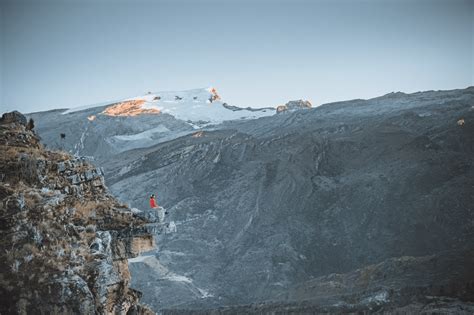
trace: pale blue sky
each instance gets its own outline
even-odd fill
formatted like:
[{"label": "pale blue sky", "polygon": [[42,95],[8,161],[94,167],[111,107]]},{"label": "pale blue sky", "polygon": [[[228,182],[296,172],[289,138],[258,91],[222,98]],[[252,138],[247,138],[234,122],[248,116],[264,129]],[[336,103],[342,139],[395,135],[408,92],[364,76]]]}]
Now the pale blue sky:
[{"label": "pale blue sky", "polygon": [[327,102],[357,98],[370,98],[394,91],[412,91],[463,88],[474,84],[474,1],[449,0],[443,1],[264,1],[113,1],[109,0],[87,1],[1,1],[1,55],[0,74],[1,112],[14,109],[27,112],[84,105],[139,95],[149,91],[178,90],[215,86],[227,103],[239,106],[275,106],[292,99],[307,98],[316,105]]}]

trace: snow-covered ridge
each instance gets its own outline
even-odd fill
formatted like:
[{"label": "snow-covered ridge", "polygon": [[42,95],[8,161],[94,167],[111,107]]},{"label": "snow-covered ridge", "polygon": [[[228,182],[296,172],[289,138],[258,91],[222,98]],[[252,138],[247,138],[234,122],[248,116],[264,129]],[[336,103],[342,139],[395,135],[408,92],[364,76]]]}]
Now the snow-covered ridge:
[{"label": "snow-covered ridge", "polygon": [[67,109],[66,111],[62,112],[62,115],[68,114],[85,110],[98,107],[102,107],[108,105],[120,102],[121,101],[106,101],[108,102],[104,102],[86,105],[76,107]]},{"label": "snow-covered ridge", "polygon": [[[174,91],[152,92],[143,95],[108,103],[97,104],[69,109],[61,114],[68,114],[87,109],[109,105],[101,114],[106,115],[132,116],[143,113],[160,114],[168,114],[186,122],[196,128],[202,127],[207,125],[216,124],[229,120],[248,119],[254,119],[275,114],[275,110],[269,108],[257,109],[253,109],[231,110],[228,105],[222,102],[220,97],[215,88],[205,88],[182,91]],[[126,111],[130,108],[129,112]]]}]

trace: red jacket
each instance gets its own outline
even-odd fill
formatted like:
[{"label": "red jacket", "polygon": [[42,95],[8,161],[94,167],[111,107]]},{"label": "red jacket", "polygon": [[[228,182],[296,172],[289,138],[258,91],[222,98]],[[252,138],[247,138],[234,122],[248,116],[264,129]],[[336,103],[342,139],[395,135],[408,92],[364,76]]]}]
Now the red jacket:
[{"label": "red jacket", "polygon": [[156,208],[157,206],[157,205],[154,198],[150,198],[150,207],[152,208]]}]

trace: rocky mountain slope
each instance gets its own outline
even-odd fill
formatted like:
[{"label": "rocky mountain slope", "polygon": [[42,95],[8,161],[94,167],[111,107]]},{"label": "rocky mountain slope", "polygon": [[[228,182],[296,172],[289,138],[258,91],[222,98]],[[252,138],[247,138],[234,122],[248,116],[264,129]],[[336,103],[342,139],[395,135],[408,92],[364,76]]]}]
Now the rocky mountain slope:
[{"label": "rocky mountain slope", "polygon": [[133,214],[129,208],[115,199],[104,185],[103,171],[82,159],[78,159],[59,151],[47,151],[42,146],[37,135],[26,127],[26,118],[17,112],[2,115],[0,122],[0,224],[1,245],[0,260],[0,314],[155,314],[151,310],[137,303],[142,293],[129,287],[130,277],[127,259],[154,248],[153,234],[149,233],[146,220]]},{"label": "rocky mountain slope", "polygon": [[[166,308],[169,312],[215,308],[232,305],[252,304],[246,311],[268,310],[304,310],[305,305],[322,312],[328,307],[333,311],[344,311],[351,302],[356,310],[368,310],[374,304],[363,302],[365,298],[377,297],[378,292],[387,292],[376,308],[381,311],[426,305],[428,295],[438,296],[433,301],[469,309],[472,298],[472,273],[468,272],[474,242],[474,172],[472,166],[474,151],[474,87],[462,90],[421,92],[412,94],[394,93],[368,100],[356,100],[291,111],[254,120],[234,120],[196,130],[188,129],[168,140],[143,143],[139,138],[130,142],[135,144],[118,151],[106,150],[97,162],[105,169],[107,185],[122,201],[141,209],[147,209],[147,195],[154,191],[177,225],[178,233],[158,235],[158,249],[152,257],[131,265],[132,285],[145,292],[143,299],[157,310]],[[38,124],[39,134],[53,147],[62,127],[83,121],[90,113],[86,111],[65,118],[57,112],[37,113],[31,117],[50,117],[54,123]],[[159,115],[144,114],[132,117],[116,118],[106,127],[115,132],[124,132],[124,126],[148,120],[150,128],[159,128],[163,123]],[[376,279],[377,287],[351,286],[346,283],[361,274],[357,270],[367,270],[366,277]],[[320,294],[325,282],[340,288],[334,299]],[[102,150],[85,139],[84,153]],[[425,257],[434,257],[446,267],[439,269]],[[403,270],[409,270],[413,280],[410,284],[402,278]],[[406,292],[417,292],[410,301],[406,299]],[[394,298],[390,290],[400,293],[403,298]],[[97,140],[107,135],[98,133],[92,137]]]},{"label": "rocky mountain slope", "polygon": [[272,301],[244,305],[220,307],[211,309],[167,309],[162,311],[163,315],[184,314],[253,314],[359,314],[462,314],[466,315],[474,313],[474,290],[472,290],[474,272],[471,267],[474,262],[474,251],[449,251],[434,255],[416,257],[406,256],[388,259],[378,264],[372,265],[344,274],[331,274],[313,279],[302,283],[292,288],[282,296]]}]

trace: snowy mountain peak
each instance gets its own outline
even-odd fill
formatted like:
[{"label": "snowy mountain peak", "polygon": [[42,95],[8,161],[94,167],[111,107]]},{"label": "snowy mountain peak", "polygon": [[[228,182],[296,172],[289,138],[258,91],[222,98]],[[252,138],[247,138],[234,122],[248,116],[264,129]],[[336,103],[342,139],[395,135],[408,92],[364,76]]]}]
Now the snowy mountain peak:
[{"label": "snowy mountain peak", "polygon": [[251,108],[244,108],[237,110],[230,108],[227,104],[222,102],[221,98],[217,91],[213,86],[208,88],[204,88],[181,91],[148,92],[147,94],[113,102],[99,104],[70,109],[66,110],[63,114],[67,114],[91,108],[106,106],[102,112],[96,114],[111,116],[135,116],[143,114],[167,114],[185,122],[195,128],[200,128],[209,125],[222,123],[224,121],[246,119],[254,119],[275,114],[275,110],[272,108],[255,109]]}]

